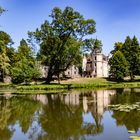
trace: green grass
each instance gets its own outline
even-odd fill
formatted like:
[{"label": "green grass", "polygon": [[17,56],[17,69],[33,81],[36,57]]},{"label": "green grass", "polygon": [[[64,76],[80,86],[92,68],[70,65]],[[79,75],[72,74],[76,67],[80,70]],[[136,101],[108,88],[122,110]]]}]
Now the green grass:
[{"label": "green grass", "polygon": [[57,90],[62,89],[80,89],[82,88],[87,89],[108,88],[117,88],[134,87],[140,87],[140,82],[134,81],[136,82],[122,82],[118,83],[118,82],[107,81],[106,79],[102,78],[95,78],[97,79],[89,78],[80,78],[78,79],[74,79],[66,81],[62,81],[61,84],[53,83],[52,83],[48,85],[43,84],[35,85],[29,85],[17,86],[16,89],[19,90],[54,90],[59,89]]},{"label": "green grass", "polygon": [[61,81],[61,84],[54,82],[50,84],[42,84],[32,85],[34,84],[28,85],[12,85],[0,84],[0,91],[3,91],[5,88],[5,92],[6,90],[10,90],[12,89],[18,93],[39,93],[56,92],[61,92],[72,89],[102,89],[119,88],[125,88],[140,87],[140,82],[138,80],[131,82],[127,81],[118,83],[119,82],[108,81],[107,79],[101,78],[80,78],[76,79],[73,79],[65,81]]}]

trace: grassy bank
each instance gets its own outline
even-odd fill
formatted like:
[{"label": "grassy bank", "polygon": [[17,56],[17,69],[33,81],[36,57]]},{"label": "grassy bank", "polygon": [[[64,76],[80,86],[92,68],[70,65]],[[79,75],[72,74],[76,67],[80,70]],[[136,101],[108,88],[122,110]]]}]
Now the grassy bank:
[{"label": "grassy bank", "polygon": [[79,78],[77,79],[73,79],[62,81],[61,80],[61,84],[58,84],[57,81],[52,83],[48,85],[44,84],[39,84],[39,83],[36,85],[30,84],[32,85],[12,85],[0,84],[0,93],[2,93],[4,91],[10,91],[18,93],[45,93],[50,92],[50,91],[55,93],[56,92],[61,92],[66,91],[72,89],[90,89],[103,89],[120,88],[125,88],[140,87],[140,82],[138,80],[131,82],[127,81],[118,83],[119,82],[113,82],[103,78]]},{"label": "grassy bank", "polygon": [[140,82],[136,81],[132,82],[128,82],[128,81],[117,83],[119,82],[114,82],[106,80],[107,79],[99,78],[94,79],[92,78],[81,78],[77,79],[73,79],[65,81],[61,81],[61,84],[53,83],[52,83],[49,85],[42,84],[34,85],[28,85],[16,86],[16,88],[18,91],[21,90],[59,90],[66,89],[64,90],[71,89],[82,89],[80,88],[86,89],[90,89],[107,88],[126,88],[131,87],[129,88],[134,87],[140,87]]}]

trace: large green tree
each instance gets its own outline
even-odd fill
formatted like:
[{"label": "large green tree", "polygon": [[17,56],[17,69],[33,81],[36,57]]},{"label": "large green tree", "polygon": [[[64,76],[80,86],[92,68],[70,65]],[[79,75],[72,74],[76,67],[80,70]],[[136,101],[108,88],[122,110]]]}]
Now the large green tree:
[{"label": "large green tree", "polygon": [[0,80],[4,81],[4,79],[10,72],[10,66],[9,62],[10,62],[9,58],[7,54],[7,51],[9,46],[12,42],[12,41],[9,35],[6,33],[2,31],[0,31]]},{"label": "large green tree", "polygon": [[140,46],[138,41],[136,37],[134,36],[132,39],[128,36],[127,36],[125,41],[122,47],[122,53],[123,53],[125,57],[128,62],[129,66],[129,74],[132,81],[134,79],[134,75],[139,75],[140,73]]},{"label": "large green tree", "polygon": [[6,49],[2,42],[0,42],[0,80],[4,81],[5,76],[9,74],[9,68],[10,66],[9,61],[10,61],[7,55],[6,54]]},{"label": "large green tree", "polygon": [[33,58],[33,53],[32,48],[28,46],[27,42],[23,39],[20,42],[20,47],[19,45],[18,50],[19,51],[15,52],[13,59],[12,59],[14,62],[11,73],[13,82],[16,83],[20,83],[24,82],[27,83],[31,81],[36,79],[36,78],[40,77],[39,67],[38,69],[34,56]]},{"label": "large green tree", "polygon": [[109,60],[110,69],[109,74],[110,72],[110,77],[116,79],[118,81],[122,81],[127,74],[128,72],[128,63],[125,58],[121,51],[117,50],[119,51],[116,51],[116,52],[112,54],[111,58]]},{"label": "large green tree", "polygon": [[78,12],[73,10],[74,9],[70,7],[66,7],[63,11],[59,8],[55,8],[53,9],[51,15],[50,13],[51,22],[47,21],[46,21],[42,24],[40,29],[36,29],[36,31],[34,32],[29,32],[29,35],[33,41],[34,38],[38,43],[40,47],[40,53],[39,51],[43,63],[48,66],[48,75],[46,79],[46,83],[50,83],[50,80],[51,82],[53,76],[58,74],[66,70],[72,65],[75,64],[79,63],[81,58],[80,51],[80,47],[84,37],[87,35],[93,34],[95,31],[95,22],[93,19],[89,19],[85,20],[82,15]]},{"label": "large green tree", "polygon": [[[110,66],[110,75],[119,75],[117,74],[121,75],[120,74],[117,70],[115,71],[114,67],[116,67],[120,62],[120,60],[121,60],[123,64],[125,61],[123,62],[120,58],[119,62],[118,60],[119,63],[114,62],[114,57],[118,51],[123,54],[123,56],[127,62],[127,65],[125,65],[128,70],[127,71],[124,75],[125,76],[130,76],[131,80],[134,80],[135,75],[140,75],[140,45],[136,37],[134,36],[132,39],[128,36],[127,36],[124,43],[120,42],[116,42],[115,45],[114,50],[111,51],[112,56],[109,62]],[[120,68],[121,70],[123,70],[122,72],[124,73],[124,70]],[[121,63],[120,66],[122,66]],[[114,71],[114,74],[113,73]]]}]

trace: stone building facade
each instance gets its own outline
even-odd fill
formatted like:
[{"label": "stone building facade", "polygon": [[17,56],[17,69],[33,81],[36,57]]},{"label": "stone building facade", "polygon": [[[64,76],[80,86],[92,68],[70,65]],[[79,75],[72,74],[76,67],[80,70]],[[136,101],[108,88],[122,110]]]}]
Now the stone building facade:
[{"label": "stone building facade", "polygon": [[79,73],[79,68],[74,65],[72,66],[65,71],[64,74],[68,77],[72,78],[76,78],[81,77]]},{"label": "stone building facade", "polygon": [[92,53],[83,57],[83,68],[82,66],[83,72],[83,77],[108,77],[109,73],[108,57],[109,56],[105,56],[102,52],[103,51],[93,51]]},{"label": "stone building facade", "polygon": [[[70,67],[65,71],[64,71],[63,75],[68,78],[76,78],[80,77],[79,70],[79,68],[74,65]],[[40,68],[42,75],[43,78],[46,78],[48,74],[48,66],[40,65]],[[62,76],[62,75],[63,74],[59,75]]]},{"label": "stone building facade", "polygon": [[[95,51],[94,51],[87,55],[83,57],[83,61],[82,68],[83,74],[82,76],[85,77],[108,77],[109,73],[108,56],[105,56],[102,52],[102,50],[97,50]],[[74,65],[70,67],[65,71],[64,71],[63,75],[65,75],[65,77],[72,78],[77,78],[81,77],[81,75],[79,73],[79,68]],[[41,73],[42,73],[42,77],[46,78],[48,73],[48,66],[40,65]]]}]

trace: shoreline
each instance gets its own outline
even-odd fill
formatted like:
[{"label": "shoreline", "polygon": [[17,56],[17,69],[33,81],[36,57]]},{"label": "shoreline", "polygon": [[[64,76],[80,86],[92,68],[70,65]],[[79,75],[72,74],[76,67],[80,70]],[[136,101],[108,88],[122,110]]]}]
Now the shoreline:
[{"label": "shoreline", "polygon": [[100,78],[96,79],[92,79],[86,78],[87,79],[74,80],[74,79],[70,81],[62,81],[62,83],[60,84],[56,83],[46,84],[39,84],[23,85],[5,84],[0,84],[0,93],[6,92],[7,90],[7,92],[11,91],[15,93],[24,93],[28,92],[33,93],[45,93],[54,92],[54,93],[72,90],[92,90],[107,89],[124,88],[136,88],[140,87],[140,82],[138,81],[128,82],[130,81],[118,82],[120,83],[116,82],[108,81],[106,79]]}]

